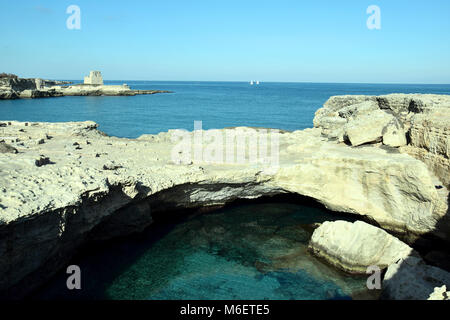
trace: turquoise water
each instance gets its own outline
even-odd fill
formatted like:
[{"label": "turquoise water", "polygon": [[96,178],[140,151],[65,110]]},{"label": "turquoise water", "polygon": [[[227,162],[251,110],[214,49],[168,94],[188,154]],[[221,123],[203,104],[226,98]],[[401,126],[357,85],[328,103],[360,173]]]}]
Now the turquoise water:
[{"label": "turquoise water", "polygon": [[135,89],[157,89],[174,91],[175,93],[128,97],[67,97],[44,99],[0,101],[0,120],[39,121],[48,121],[52,122],[93,120],[100,124],[100,129],[111,135],[122,137],[135,138],[145,133],[156,133],[170,129],[182,129],[193,130],[194,120],[202,120],[205,129],[239,126],[252,126],[277,128],[287,130],[295,130],[311,127],[315,111],[332,95],[353,94],[367,94],[376,95],[392,93],[427,93],[450,94],[450,85],[393,85],[371,84],[277,83],[262,83],[258,86],[240,82],[162,82],[140,81],[106,81],[106,84],[120,84],[125,82]]},{"label": "turquoise water", "polygon": [[82,290],[70,291],[65,288],[66,274],[62,272],[43,288],[34,294],[33,299],[247,299],[348,299],[366,294],[365,278],[346,275],[326,265],[309,254],[306,249],[312,230],[310,224],[339,218],[324,209],[296,204],[276,202],[240,205],[186,219],[176,224],[162,224],[151,228],[139,236],[114,242],[100,248],[93,249],[71,261],[80,266],[82,275]]}]

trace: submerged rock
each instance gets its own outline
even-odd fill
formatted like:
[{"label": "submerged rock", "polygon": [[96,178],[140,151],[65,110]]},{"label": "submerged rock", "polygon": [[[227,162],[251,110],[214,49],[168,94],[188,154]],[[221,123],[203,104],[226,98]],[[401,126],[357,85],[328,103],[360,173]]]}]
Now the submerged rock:
[{"label": "submerged rock", "polygon": [[[409,246],[383,230],[360,221],[353,223],[342,221],[324,222],[314,233],[310,241],[309,248],[312,253],[344,271],[351,273],[365,273],[368,267],[375,266],[382,270],[387,268],[382,285],[382,298],[387,299],[402,300],[411,299],[416,300],[437,299],[441,300],[448,299],[445,286],[450,284],[450,273],[436,267],[427,265],[417,253]],[[434,287],[441,287],[435,291]]]}]

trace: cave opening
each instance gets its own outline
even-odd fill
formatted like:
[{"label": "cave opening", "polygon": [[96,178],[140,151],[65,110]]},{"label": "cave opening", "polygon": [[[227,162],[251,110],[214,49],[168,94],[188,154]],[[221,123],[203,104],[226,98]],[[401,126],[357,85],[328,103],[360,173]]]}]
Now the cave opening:
[{"label": "cave opening", "polygon": [[79,265],[81,272],[81,290],[68,290],[66,284],[68,276],[65,269],[61,271],[27,297],[32,300],[136,299],[140,300],[157,299],[301,299],[366,299],[377,298],[366,288],[366,277],[346,274],[330,266],[311,255],[308,250],[308,242],[316,226],[325,221],[340,220],[355,221],[356,216],[329,211],[313,199],[294,194],[282,194],[250,200],[238,200],[221,207],[181,209],[165,211],[161,210],[152,214],[153,223],[142,232],[107,240],[92,241],[80,248],[67,265]]}]

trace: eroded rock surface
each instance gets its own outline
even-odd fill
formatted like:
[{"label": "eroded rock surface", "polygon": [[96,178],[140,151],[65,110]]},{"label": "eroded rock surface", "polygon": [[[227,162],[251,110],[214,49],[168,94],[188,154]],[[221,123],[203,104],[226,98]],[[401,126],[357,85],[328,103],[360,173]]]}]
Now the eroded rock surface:
[{"label": "eroded rock surface", "polygon": [[394,117],[386,112],[381,110],[378,110],[365,114],[350,120],[347,123],[344,127],[344,140],[346,137],[352,146],[358,146],[363,144],[375,142],[379,142],[383,140],[383,132],[394,119]]},{"label": "eroded rock surface", "polygon": [[17,149],[4,142],[0,142],[0,153],[11,153],[15,154],[18,153]]},{"label": "eroded rock surface", "polygon": [[[353,146],[369,143],[383,142],[383,144],[394,147],[402,147],[399,151],[410,154],[426,163],[430,169],[446,187],[450,188],[450,162],[449,158],[450,148],[450,96],[446,95],[420,94],[391,94],[382,96],[339,96],[331,97],[316,113],[314,120],[314,126],[321,129],[323,134],[327,137],[341,141],[347,140]],[[389,116],[396,119],[388,122]]]},{"label": "eroded rock surface", "polygon": [[416,254],[412,248],[398,239],[381,229],[360,221],[352,223],[345,221],[335,221],[333,222],[325,222],[318,228],[314,232],[309,245],[311,252],[315,255],[325,260],[329,263],[347,272],[365,274],[369,266],[376,266],[381,269],[383,269],[403,258]]}]

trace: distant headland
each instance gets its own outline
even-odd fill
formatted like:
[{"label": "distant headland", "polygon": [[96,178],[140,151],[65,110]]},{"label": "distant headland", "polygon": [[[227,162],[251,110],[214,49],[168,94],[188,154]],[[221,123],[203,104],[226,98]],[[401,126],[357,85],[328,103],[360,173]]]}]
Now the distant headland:
[{"label": "distant headland", "polygon": [[160,90],[135,90],[130,88],[127,84],[117,85],[104,85],[102,75],[100,71],[91,71],[89,75],[84,77],[84,84],[74,84],[68,81],[47,80],[39,78],[21,78],[14,74],[0,73],[0,99],[40,98],[50,97],[73,96],[131,96],[143,94],[170,93],[170,91]]}]

